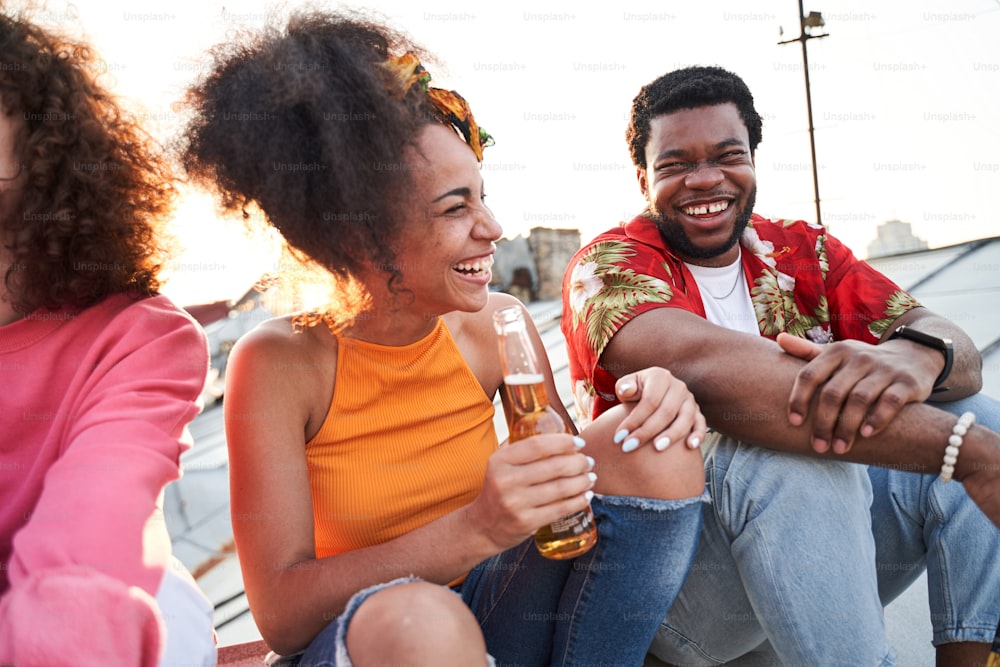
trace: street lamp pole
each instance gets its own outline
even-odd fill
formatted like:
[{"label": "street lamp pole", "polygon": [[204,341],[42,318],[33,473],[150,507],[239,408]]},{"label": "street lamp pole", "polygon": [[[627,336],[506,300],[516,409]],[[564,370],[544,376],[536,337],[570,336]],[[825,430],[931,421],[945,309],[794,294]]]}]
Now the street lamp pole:
[{"label": "street lamp pole", "polygon": [[816,223],[822,225],[822,221],[818,179],[818,170],[816,156],[812,110],[807,45],[808,39],[827,37],[829,33],[811,34],[811,29],[823,27],[825,23],[820,12],[810,12],[808,16],[804,14],[803,0],[798,0],[800,24],[800,34],[796,39],[781,41],[779,45],[795,42],[801,43],[805,83],[809,138],[811,154],[814,197],[816,212]]}]

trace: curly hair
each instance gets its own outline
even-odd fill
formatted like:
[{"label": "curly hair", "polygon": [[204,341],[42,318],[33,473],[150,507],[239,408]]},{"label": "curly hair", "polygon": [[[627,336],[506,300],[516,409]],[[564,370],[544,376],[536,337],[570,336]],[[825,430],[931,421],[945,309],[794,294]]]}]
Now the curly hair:
[{"label": "curly hair", "polygon": [[400,277],[392,245],[406,206],[404,193],[412,178],[405,155],[422,126],[442,119],[418,85],[399,99],[392,94],[379,67],[392,54],[421,51],[400,33],[356,14],[298,11],[283,28],[272,26],[218,46],[211,51],[213,66],[203,79],[188,91],[187,102],[193,114],[181,143],[181,162],[194,182],[217,191],[224,211],[244,213],[255,205],[293,248],[330,272],[341,285],[356,280],[361,272],[376,269],[388,274],[390,288]]},{"label": "curly hair", "polygon": [[162,233],[167,215],[172,209],[176,192],[169,164],[150,138],[97,80],[95,75],[106,70],[89,46],[34,25],[26,18],[0,14],[0,103],[9,120],[20,130],[17,141],[20,173],[15,187],[5,193],[7,213],[0,226],[8,266],[3,276],[8,300],[18,312],[29,313],[39,308],[88,307],[115,293],[156,294],[160,287],[158,275],[166,256]]},{"label": "curly hair", "polygon": [[755,150],[762,138],[762,119],[754,107],[753,96],[744,81],[737,75],[719,67],[709,66],[695,66],[669,72],[643,87],[633,101],[626,138],[634,165],[643,169],[647,167],[645,152],[649,139],[652,118],[681,110],[728,103],[734,103],[748,130],[751,153]]}]

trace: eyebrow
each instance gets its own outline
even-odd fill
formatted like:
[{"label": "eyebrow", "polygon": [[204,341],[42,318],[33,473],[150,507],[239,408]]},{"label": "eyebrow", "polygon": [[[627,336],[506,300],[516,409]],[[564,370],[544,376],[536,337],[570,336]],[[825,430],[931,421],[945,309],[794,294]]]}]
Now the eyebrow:
[{"label": "eyebrow", "polygon": [[[717,143],[713,147],[716,151],[735,146],[745,148],[746,146],[742,140],[736,137],[731,137]],[[667,158],[682,157],[686,155],[687,151],[680,149],[671,149],[663,152],[657,155],[653,162],[658,162]]]},{"label": "eyebrow", "polygon": [[[467,187],[459,187],[446,192],[431,201],[432,203],[436,203],[450,196],[458,196],[466,198],[471,197],[472,193],[471,189]],[[481,183],[481,190],[483,186]]]},{"label": "eyebrow", "polygon": [[461,187],[448,191],[431,201],[435,203],[450,196],[456,196],[467,197],[471,195],[471,190],[465,187]]}]

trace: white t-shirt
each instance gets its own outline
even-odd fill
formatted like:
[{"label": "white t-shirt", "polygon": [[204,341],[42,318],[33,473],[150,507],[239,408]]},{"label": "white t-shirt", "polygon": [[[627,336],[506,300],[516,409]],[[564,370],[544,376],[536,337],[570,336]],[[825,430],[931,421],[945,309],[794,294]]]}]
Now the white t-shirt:
[{"label": "white t-shirt", "polygon": [[708,267],[685,263],[697,282],[708,321],[721,327],[760,336],[760,331],[742,267],[741,259],[739,255],[733,264],[722,267]]}]

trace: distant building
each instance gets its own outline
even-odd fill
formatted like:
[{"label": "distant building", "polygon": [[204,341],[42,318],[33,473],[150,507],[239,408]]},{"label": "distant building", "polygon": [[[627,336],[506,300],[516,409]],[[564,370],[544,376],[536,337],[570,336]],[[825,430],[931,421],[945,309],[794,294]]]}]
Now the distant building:
[{"label": "distant building", "polygon": [[877,227],[877,238],[871,242],[867,249],[867,256],[870,258],[888,256],[902,253],[919,251],[928,249],[928,243],[912,233],[911,224],[898,220],[890,220]]},{"label": "distant building", "polygon": [[533,253],[526,237],[519,235],[512,239],[500,239],[497,244],[492,271],[491,288],[512,294],[525,303],[535,300],[539,285],[538,271]]},{"label": "distant building", "polygon": [[501,239],[497,243],[491,288],[512,294],[526,303],[538,300],[557,300],[561,298],[561,284],[565,270],[573,256],[581,246],[581,237],[578,229],[531,228],[528,237],[518,236],[513,239]]}]

